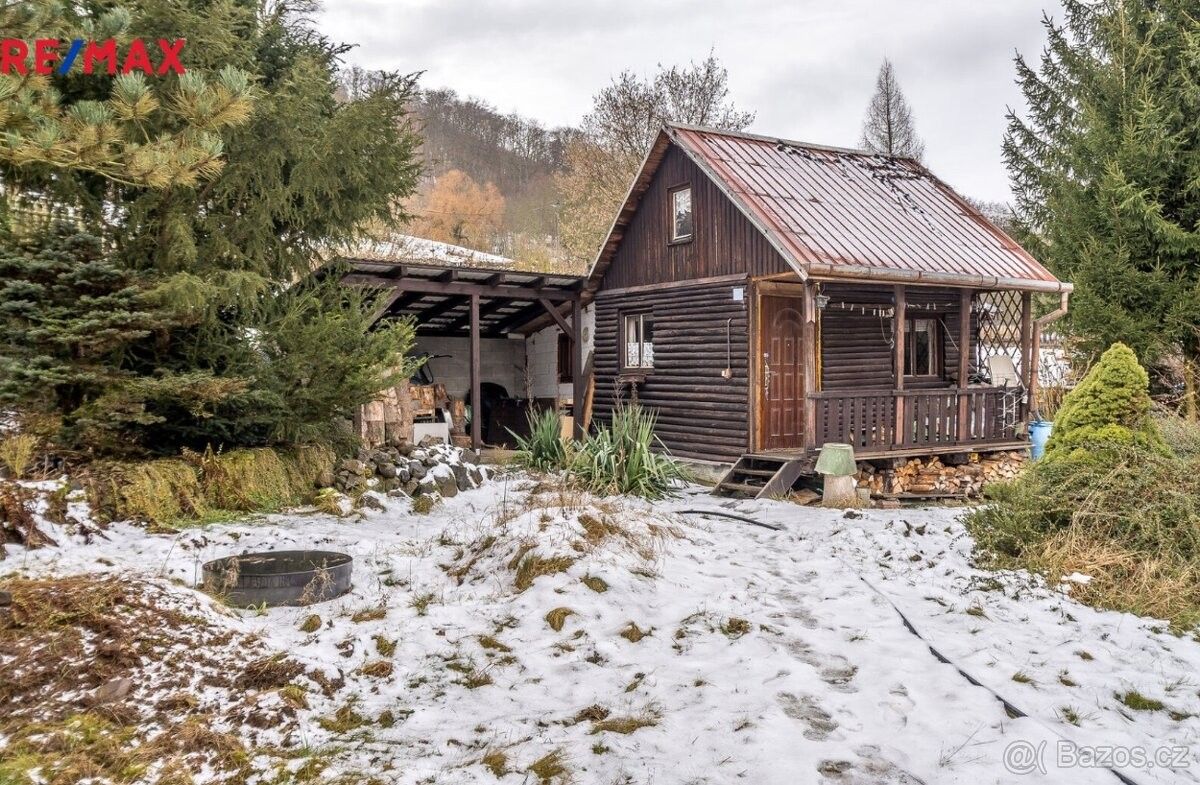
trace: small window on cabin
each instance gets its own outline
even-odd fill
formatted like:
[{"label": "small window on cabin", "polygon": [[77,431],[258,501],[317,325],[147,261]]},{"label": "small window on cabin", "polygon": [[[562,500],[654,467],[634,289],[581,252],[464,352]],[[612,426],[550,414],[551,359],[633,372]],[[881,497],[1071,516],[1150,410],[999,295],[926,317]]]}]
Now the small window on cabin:
[{"label": "small window on cabin", "polygon": [[940,323],[935,319],[918,319],[909,319],[907,323],[905,370],[905,376],[937,376],[940,372]]},{"label": "small window on cabin", "polygon": [[651,315],[644,314],[628,314],[623,317],[622,324],[622,339],[625,349],[623,368],[632,370],[653,368],[654,353],[653,346],[653,325]]},{"label": "small window on cabin", "polygon": [[690,186],[686,186],[671,191],[672,227],[672,243],[691,239],[693,232],[692,192]]},{"label": "small window on cabin", "polygon": [[558,334],[557,355],[558,379],[559,383],[568,383],[573,381],[572,364],[572,341],[564,334]]}]

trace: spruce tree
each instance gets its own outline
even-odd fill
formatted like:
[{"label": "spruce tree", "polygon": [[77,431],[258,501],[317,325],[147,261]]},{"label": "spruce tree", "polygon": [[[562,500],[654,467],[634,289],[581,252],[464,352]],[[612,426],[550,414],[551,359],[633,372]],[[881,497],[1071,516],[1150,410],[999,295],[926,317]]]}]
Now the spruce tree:
[{"label": "spruce tree", "polygon": [[1017,56],[1018,80],[1028,105],[1024,116],[1011,111],[1003,149],[1016,197],[1020,236],[1029,248],[1062,278],[1076,284],[1067,323],[1089,355],[1096,356],[1113,342],[1124,341],[1148,364],[1159,365],[1175,356],[1182,360],[1186,412],[1197,417],[1197,388],[1200,384],[1200,98],[1200,24],[1195,3],[1183,0],[1141,3],[1118,0],[1064,0],[1064,22],[1045,20],[1049,44],[1037,64]]},{"label": "spruce tree", "polygon": [[[419,169],[406,109],[415,80],[384,73],[370,88],[347,102],[334,99],[337,59],[346,50],[312,30],[304,8],[291,4],[212,3],[201,0],[128,0],[121,11],[124,37],[184,39],[187,74],[148,78],[144,84],[159,106],[137,117],[135,134],[116,137],[100,167],[79,159],[0,157],[0,183],[7,200],[64,216],[100,239],[106,258],[130,281],[145,330],[127,332],[105,357],[103,383],[62,406],[62,441],[70,447],[101,452],[171,453],[182,447],[225,447],[333,438],[337,422],[408,371],[402,357],[413,341],[411,324],[371,331],[372,296],[309,277],[324,255],[356,239],[367,223],[391,223],[396,202],[413,192]],[[130,148],[138,138],[189,141],[219,138],[220,163],[187,176],[129,178]],[[44,77],[35,87],[56,98],[55,117],[72,117],[123,90],[119,78],[73,73]],[[81,4],[61,38],[84,37],[109,10],[107,4]],[[217,117],[233,74],[245,75],[247,110],[232,118]],[[11,116],[27,92],[0,97],[1,117]],[[38,271],[28,264],[11,266],[14,279],[33,280]]]}]

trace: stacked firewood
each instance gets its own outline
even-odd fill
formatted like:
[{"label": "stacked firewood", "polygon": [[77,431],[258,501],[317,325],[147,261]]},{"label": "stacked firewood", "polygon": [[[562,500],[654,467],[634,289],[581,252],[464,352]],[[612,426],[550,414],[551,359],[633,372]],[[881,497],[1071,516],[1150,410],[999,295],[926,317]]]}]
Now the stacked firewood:
[{"label": "stacked firewood", "polygon": [[985,454],[971,453],[965,462],[951,464],[938,457],[912,458],[895,468],[879,468],[861,462],[857,487],[870,489],[871,495],[884,496],[900,495],[923,496],[979,496],[986,484],[1016,477],[1027,459],[1022,452],[1011,451]]}]

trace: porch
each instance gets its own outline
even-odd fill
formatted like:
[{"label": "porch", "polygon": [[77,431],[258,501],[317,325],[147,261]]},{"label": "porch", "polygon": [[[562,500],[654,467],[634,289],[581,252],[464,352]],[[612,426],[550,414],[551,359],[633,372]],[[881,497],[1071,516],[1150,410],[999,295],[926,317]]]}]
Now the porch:
[{"label": "porch", "polygon": [[[857,458],[865,459],[971,451],[1013,449],[1025,446],[1022,421],[1024,403],[1021,388],[1002,386],[973,386],[961,389],[830,391],[815,393],[809,396],[813,412],[815,446],[835,442],[852,444]],[[896,427],[899,412],[901,427]]]}]

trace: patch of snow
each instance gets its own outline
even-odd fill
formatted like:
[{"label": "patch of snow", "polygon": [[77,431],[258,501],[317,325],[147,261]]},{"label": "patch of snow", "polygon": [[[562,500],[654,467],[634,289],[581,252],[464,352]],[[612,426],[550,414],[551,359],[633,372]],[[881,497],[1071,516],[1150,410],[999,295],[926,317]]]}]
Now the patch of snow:
[{"label": "patch of snow", "polygon": [[[624,782],[1088,783],[1112,780],[1107,771],[1055,765],[1058,742],[1155,750],[1172,744],[1188,748],[1182,768],[1124,768],[1137,783],[1195,782],[1200,765],[1199,642],[1171,634],[1163,622],[1086,607],[1023,572],[990,573],[972,566],[972,542],[955,509],[867,510],[858,517],[780,502],[717,500],[697,486],[664,503],[543,489],[517,474],[445,500],[427,515],[412,514],[408,500],[377,496],[384,508],[340,518],[315,513],[276,515],[156,536],[124,523],[111,526],[87,544],[68,534],[59,548],[11,549],[0,574],[126,573],[178,581],[170,590],[190,594],[205,560],[257,550],[315,548],[348,551],[355,559],[351,593],[311,607],[240,613],[230,624],[345,685],[331,698],[316,693],[300,716],[308,745],[332,751],[328,778],[344,771],[386,772],[389,783],[492,781],[480,760],[487,750],[503,750],[515,784],[534,760],[560,749],[576,783]],[[337,735],[316,722],[348,704],[369,721],[391,711],[396,724]],[[1046,775],[1017,773],[1005,756],[1014,746],[1039,751]],[[676,514],[696,507],[731,512],[782,528],[775,532],[718,517]],[[1170,711],[1133,711],[1117,698],[1129,689],[1163,701]],[[522,590],[515,582],[521,561],[534,558],[556,565]],[[653,722],[626,735],[596,724],[602,713]],[[384,657],[394,666],[387,676],[364,675],[362,667]],[[998,693],[1031,716],[1013,720],[992,693]],[[570,609],[557,632],[546,619],[554,609]],[[323,622],[314,633],[299,629],[311,613]],[[379,638],[396,645],[389,658],[379,653]],[[601,578],[607,591],[590,589],[583,579]],[[904,626],[896,609],[907,617],[925,642]],[[624,637],[632,624],[647,635]],[[984,685],[972,686],[954,664]],[[935,659],[931,645],[955,664]]]}]

